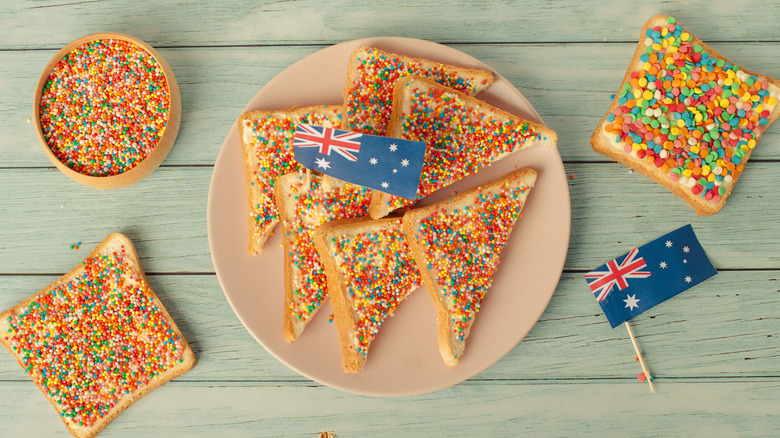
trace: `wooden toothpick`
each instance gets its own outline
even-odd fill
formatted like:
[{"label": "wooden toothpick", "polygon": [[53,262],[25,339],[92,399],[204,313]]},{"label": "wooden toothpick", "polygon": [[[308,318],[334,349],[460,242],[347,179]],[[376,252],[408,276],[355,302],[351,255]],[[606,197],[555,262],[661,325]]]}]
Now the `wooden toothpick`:
[{"label": "wooden toothpick", "polygon": [[647,368],[641,353],[634,335],[630,325],[626,320],[625,325],[627,329],[631,340],[644,373],[644,374],[652,392],[655,393],[654,388],[652,382],[652,378]]}]

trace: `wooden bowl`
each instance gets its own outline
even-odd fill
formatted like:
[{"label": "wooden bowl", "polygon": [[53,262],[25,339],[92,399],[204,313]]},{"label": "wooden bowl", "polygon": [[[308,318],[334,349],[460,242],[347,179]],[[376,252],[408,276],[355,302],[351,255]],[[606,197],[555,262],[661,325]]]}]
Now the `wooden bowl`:
[{"label": "wooden bowl", "polygon": [[[178,132],[181,115],[181,106],[179,90],[176,80],[172,71],[161,55],[145,42],[131,36],[115,33],[97,33],[80,38],[67,45],[55,55],[45,68],[39,80],[36,90],[34,104],[34,117],[38,137],[46,154],[55,166],[70,178],[86,186],[103,189],[113,189],[128,186],[139,181],[148,175],[160,165],[170,151]],[[164,128],[155,145],[142,160],[116,174],[95,176],[75,170],[57,157],[45,138],[41,118],[41,102],[44,87],[55,68],[62,59],[79,47],[90,42],[109,39],[114,40],[120,40],[131,43],[147,52],[155,61],[162,71],[167,83],[169,104],[168,109],[168,117]],[[105,144],[99,144],[101,148],[110,146]],[[133,123],[133,119],[125,123]]]}]

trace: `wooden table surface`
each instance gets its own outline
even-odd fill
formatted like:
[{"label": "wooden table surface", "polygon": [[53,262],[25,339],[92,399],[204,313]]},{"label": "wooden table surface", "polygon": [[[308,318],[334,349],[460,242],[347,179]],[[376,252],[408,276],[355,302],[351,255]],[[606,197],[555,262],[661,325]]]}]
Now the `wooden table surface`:
[{"label": "wooden table surface", "polygon": [[[741,66],[780,79],[779,3],[689,0],[684,2],[477,1],[373,2],[345,0],[181,2],[169,1],[36,1],[4,1],[0,7],[0,310],[16,304],[65,273],[112,231],[124,232],[135,242],[150,282],[194,348],[200,362],[193,370],[143,398],[112,422],[100,436],[315,436],[323,430],[346,436],[514,436],[525,434],[548,436],[776,436],[780,431],[780,225],[780,192],[774,189],[780,168],[780,128],[771,127],[759,143],[725,208],[715,216],[701,218],[666,189],[590,150],[589,138],[616,91],[645,20],[658,13],[673,15],[687,29]],[[571,237],[564,272],[549,306],[526,338],[494,366],[460,384],[428,394],[396,398],[368,397],[341,392],[300,376],[265,351],[242,326],[224,297],[211,261],[206,228],[207,193],[214,163],[226,134],[244,106],[260,88],[291,63],[334,43],[372,36],[404,36],[445,43],[485,62],[519,88],[559,137],[558,145],[569,179],[572,209]],[[173,149],[160,168],[138,184],[111,192],[88,188],[69,180],[46,159],[31,124],[34,88],[44,66],[59,49],[83,35],[104,31],[130,34],[151,44],[164,56],[177,76],[182,100],[182,126]],[[581,275],[635,246],[690,222],[720,274],[634,319],[632,325],[655,377],[655,395],[636,377],[641,371],[624,328],[611,329]],[[55,412],[10,354],[0,351],[0,436],[65,436],[69,434]]]}]

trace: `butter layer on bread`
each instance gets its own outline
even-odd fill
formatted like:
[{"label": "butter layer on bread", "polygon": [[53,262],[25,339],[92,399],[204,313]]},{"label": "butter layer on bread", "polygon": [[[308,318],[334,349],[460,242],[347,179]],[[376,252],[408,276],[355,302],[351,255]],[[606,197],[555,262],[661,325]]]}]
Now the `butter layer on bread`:
[{"label": "butter layer on bread", "polygon": [[244,164],[244,170],[248,215],[248,254],[261,254],[265,242],[272,233],[279,220],[278,210],[274,198],[274,184],[279,176],[303,168],[294,158],[292,144],[296,123],[304,123],[329,127],[340,127],[342,106],[322,106],[305,107],[289,110],[267,111],[251,111],[243,114],[237,119]]},{"label": "butter layer on bread", "polygon": [[121,412],[148,392],[191,369],[197,363],[194,354],[169,314],[149,285],[131,242],[123,234],[115,233],[110,235],[79,265],[55,282],[18,305],[0,314],[0,342],[10,351],[55,408],[71,433],[79,437],[93,437]]},{"label": "butter layer on bread", "polygon": [[463,192],[448,200],[406,212],[403,218],[403,228],[424,283],[438,312],[438,340],[440,352],[447,366],[455,366],[463,355],[465,344],[482,302],[492,283],[499,266],[501,253],[519,217],[529,194],[536,181],[536,173],[533,169],[523,168],[512,172],[494,181]]},{"label": "butter layer on bread", "polygon": [[780,115],[780,106],[777,102],[780,91],[780,81],[739,67],[680,26],[673,18],[660,14],[648,20],[640,33],[639,42],[612,103],[591,137],[591,145],[595,151],[633,168],[667,188],[691,206],[698,215],[713,215],[723,208],[764,130]]},{"label": "butter layer on bread", "polygon": [[393,114],[387,136],[425,142],[427,147],[416,198],[410,200],[375,191],[369,213],[374,218],[383,217],[393,210],[408,206],[439,189],[447,186],[523,148],[536,146],[557,147],[557,134],[545,126],[524,120],[477,99],[418,76],[411,76],[398,81],[393,101]]},{"label": "butter layer on bread", "polygon": [[388,218],[377,220],[358,218],[331,222],[320,227],[315,233],[315,243],[324,265],[328,281],[328,286],[339,336],[344,370],[350,373],[358,373],[364,366],[370,345],[377,335],[385,319],[393,313],[409,294],[420,286],[421,279],[401,227],[401,218]]},{"label": "butter layer on bread", "polygon": [[345,111],[342,128],[347,130],[375,135],[385,135],[390,116],[394,85],[398,79],[411,75],[420,75],[468,94],[473,95],[491,86],[495,79],[495,74],[486,70],[458,67],[427,60],[387,52],[376,48],[361,46],[354,51],[350,58],[344,95],[344,105]]},{"label": "butter layer on bread", "polygon": [[328,297],[327,281],[320,257],[314,245],[314,233],[321,225],[334,220],[366,216],[371,195],[370,189],[345,183],[339,180],[331,179],[332,185],[326,189],[321,185],[322,177],[313,173],[310,177],[298,172],[294,172],[279,177],[275,185],[275,195],[283,230],[284,276],[285,298],[283,328],[286,339],[291,342],[297,339]]}]

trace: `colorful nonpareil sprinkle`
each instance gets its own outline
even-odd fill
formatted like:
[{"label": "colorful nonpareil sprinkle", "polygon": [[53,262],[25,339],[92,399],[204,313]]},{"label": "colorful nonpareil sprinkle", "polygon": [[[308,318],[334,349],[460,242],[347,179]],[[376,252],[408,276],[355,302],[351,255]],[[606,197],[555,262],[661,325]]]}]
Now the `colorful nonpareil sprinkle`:
[{"label": "colorful nonpareil sprinkle", "polygon": [[357,316],[356,328],[357,334],[357,352],[365,357],[370,343],[376,336],[384,320],[393,313],[401,302],[406,299],[409,293],[421,285],[421,278],[401,228],[401,220],[397,219],[388,225],[377,227],[375,231],[337,235],[332,241],[332,250],[336,255],[336,263],[339,273],[347,282],[347,301],[352,303],[352,310]]},{"label": "colorful nonpareil sprinkle", "polygon": [[254,205],[250,206],[250,218],[255,227],[255,238],[268,235],[279,219],[279,213],[275,202],[274,187],[277,177],[303,168],[294,158],[292,142],[297,123],[305,123],[320,126],[338,126],[340,122],[340,113],[331,115],[325,113],[311,112],[298,116],[278,116],[266,115],[260,118],[244,121],[243,137],[243,144],[250,149],[246,153],[246,157],[249,161],[248,165],[252,173],[251,189],[258,193],[259,201]]},{"label": "colorful nonpareil sprinkle", "polygon": [[110,256],[90,258],[83,262],[84,273],[33,300],[22,312],[7,317],[8,330],[1,334],[21,358],[23,366],[33,380],[57,405],[65,422],[69,424],[88,427],[109,412],[123,396],[149,384],[156,377],[182,360],[182,340],[171,328],[164,315],[155,305],[153,293],[147,284],[130,270],[129,262],[123,250]]},{"label": "colorful nonpareil sprinkle", "polygon": [[615,141],[624,151],[658,169],[692,193],[715,203],[719,202],[743,170],[746,161],[761,134],[770,122],[770,113],[775,108],[780,90],[775,86],[706,51],[695,39],[670,17],[665,25],[648,29],[645,34],[644,51],[640,56],[641,68],[631,72],[629,81],[623,84],[617,96],[619,105],[607,116],[606,132],[614,135]]},{"label": "colorful nonpareil sprinkle", "polygon": [[349,84],[346,93],[344,127],[347,130],[375,135],[385,135],[392,108],[394,84],[400,78],[411,75],[418,75],[431,78],[437,82],[468,94],[474,94],[480,90],[488,87],[492,82],[471,77],[451,67],[441,64],[431,67],[423,66],[421,60],[400,57],[374,49],[369,49],[364,57],[359,59],[359,63],[353,82]]},{"label": "colorful nonpareil sprinkle", "polygon": [[327,297],[327,280],[319,254],[314,245],[314,232],[323,224],[334,220],[366,216],[371,197],[371,190],[363,187],[350,185],[325,190],[322,186],[320,178],[313,178],[310,184],[307,188],[305,178],[302,176],[290,185],[290,191],[295,194],[291,217],[282,219],[289,250],[287,256],[292,269],[292,277],[294,281],[293,299],[290,310],[292,319],[307,322]]},{"label": "colorful nonpareil sprinkle", "polygon": [[152,152],[159,142],[168,122],[170,107],[170,91],[162,67],[149,52],[126,40],[104,39],[89,42],[77,47],[56,64],[43,87],[40,102],[40,124],[45,141],[58,159],[74,171],[90,176],[113,176],[134,168]]},{"label": "colorful nonpareil sprinkle", "polygon": [[441,188],[476,172],[502,155],[519,149],[531,140],[544,139],[543,134],[530,124],[495,115],[495,110],[486,104],[480,108],[471,106],[457,95],[440,88],[417,87],[412,81],[408,89],[409,110],[401,115],[402,138],[427,143],[427,148],[416,199],[408,200],[398,197],[391,197],[389,204],[390,210],[409,205]]},{"label": "colorful nonpareil sprinkle", "polygon": [[472,205],[457,209],[439,209],[419,222],[419,231],[424,249],[424,263],[431,273],[441,294],[441,299],[450,312],[454,334],[462,341],[471,325],[485,294],[491,285],[500,260],[500,254],[504,247],[523,206],[521,199],[529,188],[523,185],[515,186],[506,184],[491,192],[481,192],[476,196]]}]

